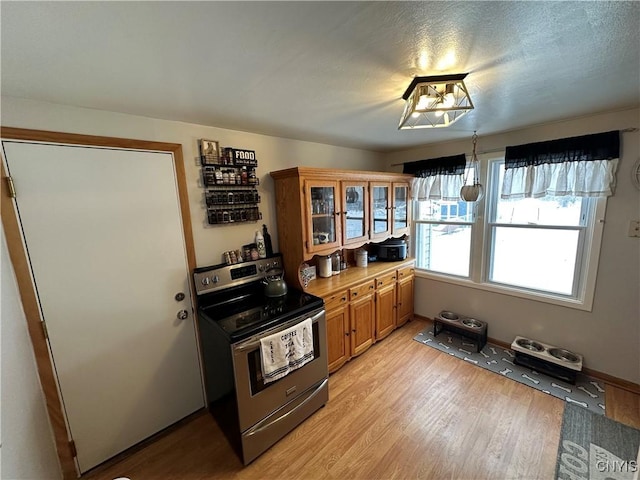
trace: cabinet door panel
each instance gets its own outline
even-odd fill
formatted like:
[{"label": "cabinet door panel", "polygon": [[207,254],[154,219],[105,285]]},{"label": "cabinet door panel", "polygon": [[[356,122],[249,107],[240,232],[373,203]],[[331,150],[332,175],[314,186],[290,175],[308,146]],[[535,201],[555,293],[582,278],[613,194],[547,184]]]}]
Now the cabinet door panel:
[{"label": "cabinet door panel", "polygon": [[306,181],[305,184],[307,221],[306,244],[306,248],[309,253],[324,251],[339,247],[341,243],[341,224],[337,221],[340,211],[338,192],[338,182],[324,181]]},{"label": "cabinet door panel", "polygon": [[391,231],[391,187],[389,182],[370,182],[370,192],[371,198],[370,202],[371,228],[370,236],[372,239],[379,238],[385,238],[389,236]]},{"label": "cabinet door panel", "polygon": [[408,200],[409,190],[408,184],[393,182],[392,211],[392,235],[397,236],[403,234],[409,234],[410,225],[409,218],[409,211],[410,205]]},{"label": "cabinet door panel", "polygon": [[396,287],[395,282],[377,289],[376,294],[376,310],[375,314],[376,320],[376,340],[380,340],[388,335],[394,330],[396,323]]},{"label": "cabinet door panel", "polygon": [[397,322],[397,326],[400,327],[413,317],[414,307],[414,283],[415,283],[413,274],[406,277],[399,281],[397,286],[398,288],[397,295],[398,299]]},{"label": "cabinet door panel", "polygon": [[341,214],[342,220],[343,244],[344,245],[365,241],[369,238],[368,203],[368,182],[341,182],[342,188],[342,210]]},{"label": "cabinet door panel", "polygon": [[367,349],[373,344],[374,336],[374,314],[375,308],[373,295],[369,295],[350,303],[351,337],[352,356],[359,355]]},{"label": "cabinet door panel", "polygon": [[349,310],[346,303],[345,305],[326,311],[327,344],[328,348],[328,359],[329,373],[338,369],[348,361],[350,357],[350,346],[348,342],[349,334]]}]

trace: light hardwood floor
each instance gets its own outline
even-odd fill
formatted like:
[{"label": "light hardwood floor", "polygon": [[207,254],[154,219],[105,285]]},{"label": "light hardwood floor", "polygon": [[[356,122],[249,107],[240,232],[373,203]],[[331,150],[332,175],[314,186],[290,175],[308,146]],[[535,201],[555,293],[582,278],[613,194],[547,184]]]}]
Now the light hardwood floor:
[{"label": "light hardwood floor", "polygon": [[[413,478],[436,479],[553,479],[564,405],[563,401],[447,355],[412,340],[413,336],[429,324],[415,319],[330,376],[330,402],[250,465],[245,468],[228,444],[211,416],[203,411],[134,453],[129,453],[83,476],[88,479],[111,479],[124,475],[132,480],[273,479],[373,479]],[[607,413],[620,421],[640,427],[639,396],[607,386]]]}]

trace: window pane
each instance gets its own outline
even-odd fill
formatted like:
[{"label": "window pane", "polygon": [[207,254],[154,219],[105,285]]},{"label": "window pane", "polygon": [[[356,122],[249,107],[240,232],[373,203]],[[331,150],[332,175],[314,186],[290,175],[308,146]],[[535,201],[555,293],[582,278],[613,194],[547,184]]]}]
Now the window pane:
[{"label": "window pane", "polygon": [[532,228],[504,227],[493,227],[493,255],[490,281],[516,286],[568,295],[572,294],[579,234],[578,230],[559,230]]},{"label": "window pane", "polygon": [[466,277],[469,276],[471,234],[471,225],[427,224],[418,223],[416,227],[416,246],[417,268],[425,269],[437,272]]},{"label": "window pane", "polygon": [[427,200],[429,201],[421,201],[417,203],[416,214],[416,220],[438,221],[457,222],[473,222],[473,204],[461,201]]},{"label": "window pane", "polygon": [[373,227],[374,233],[379,233],[386,232],[389,228],[388,218],[389,214],[389,188],[385,186],[372,186],[373,220]]},{"label": "window pane", "polygon": [[589,201],[580,197],[566,196],[559,197],[549,196],[542,198],[531,198],[504,200],[500,198],[504,173],[504,163],[500,163],[498,167],[499,180],[495,196],[497,203],[494,222],[499,223],[518,224],[579,226],[585,224],[581,221],[582,217],[583,203]]},{"label": "window pane", "polygon": [[546,225],[563,226],[580,226],[582,215],[582,198],[566,196],[564,197],[547,197],[539,199],[530,198],[511,200],[504,200],[500,199],[498,202],[495,223]]}]

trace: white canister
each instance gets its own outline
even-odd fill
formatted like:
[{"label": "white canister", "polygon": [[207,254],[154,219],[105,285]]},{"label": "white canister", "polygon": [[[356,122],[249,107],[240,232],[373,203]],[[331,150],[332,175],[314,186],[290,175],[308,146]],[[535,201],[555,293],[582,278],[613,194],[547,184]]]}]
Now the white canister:
[{"label": "white canister", "polygon": [[320,277],[326,278],[332,276],[332,262],[330,256],[319,256],[318,259],[318,273]]},{"label": "white canister", "polygon": [[356,253],[356,263],[357,267],[367,267],[368,263],[368,252],[365,250],[358,250]]}]

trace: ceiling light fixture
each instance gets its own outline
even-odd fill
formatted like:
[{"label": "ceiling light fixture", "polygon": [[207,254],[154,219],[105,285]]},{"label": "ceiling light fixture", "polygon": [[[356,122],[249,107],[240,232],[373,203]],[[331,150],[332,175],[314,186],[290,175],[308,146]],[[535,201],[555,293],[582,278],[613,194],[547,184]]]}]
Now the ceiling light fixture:
[{"label": "ceiling light fixture", "polygon": [[406,102],[398,129],[406,129],[444,127],[451,125],[474,107],[464,82],[465,74],[415,77],[405,92],[402,97]]}]

